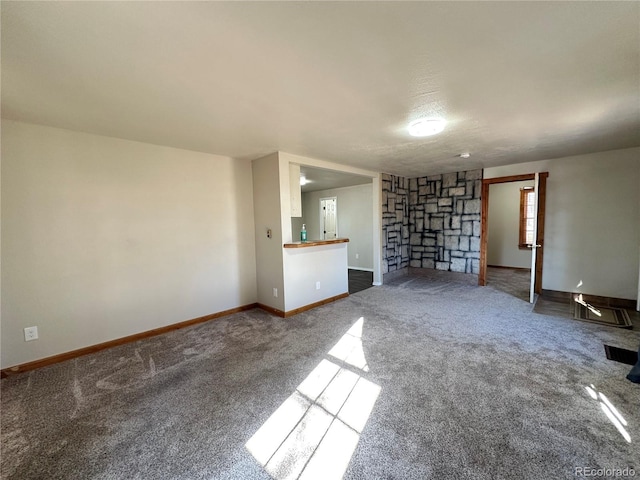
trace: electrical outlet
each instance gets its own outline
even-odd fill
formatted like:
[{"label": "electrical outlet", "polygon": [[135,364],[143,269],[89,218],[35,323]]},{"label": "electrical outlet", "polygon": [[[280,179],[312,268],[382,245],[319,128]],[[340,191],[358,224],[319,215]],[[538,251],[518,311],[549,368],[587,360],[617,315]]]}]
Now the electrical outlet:
[{"label": "electrical outlet", "polygon": [[357,259],[359,259],[359,255],[357,252],[355,255],[356,260]]},{"label": "electrical outlet", "polygon": [[321,288],[320,285],[320,281],[317,281],[316,284],[316,290],[319,290]]},{"label": "electrical outlet", "polygon": [[273,290],[273,297],[278,297],[278,289],[274,287]]},{"label": "electrical outlet", "polygon": [[34,327],[30,327],[24,328],[24,335],[25,341],[31,341],[39,339],[38,334],[37,326],[32,326]]}]

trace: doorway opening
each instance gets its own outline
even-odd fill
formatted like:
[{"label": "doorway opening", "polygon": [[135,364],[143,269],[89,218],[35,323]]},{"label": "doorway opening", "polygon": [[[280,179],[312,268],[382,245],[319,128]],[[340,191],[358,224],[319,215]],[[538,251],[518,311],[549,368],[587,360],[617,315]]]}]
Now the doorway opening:
[{"label": "doorway opening", "polygon": [[[531,303],[535,303],[536,296],[542,292],[542,272],[544,247],[544,228],[546,193],[546,183],[548,172],[484,179],[482,183],[482,208],[481,229],[479,285],[485,285],[489,282],[493,282],[496,287]],[[518,198],[523,198],[523,195],[514,195],[513,201],[515,206],[520,210],[520,218],[512,226],[515,239],[505,241],[510,241],[521,250],[526,250],[517,255],[513,249],[506,253],[502,253],[511,257],[506,263],[514,263],[508,269],[496,268],[491,268],[489,261],[490,246],[489,245],[490,189],[491,185],[503,185],[517,183],[515,192],[521,186],[529,192],[533,191],[533,196],[528,195],[529,201],[533,203],[528,207],[536,214],[529,218],[530,228],[530,237],[526,244],[519,239],[522,223],[523,214],[522,207],[517,205]],[[494,203],[493,215],[502,215],[497,210]],[[500,242],[501,238],[494,236],[491,241]],[[491,248],[493,254],[497,248]],[[522,182],[527,182],[526,188]],[[527,293],[527,279],[529,288]]]},{"label": "doorway opening", "polygon": [[292,232],[300,231],[302,224],[306,224],[309,240],[325,240],[324,220],[320,203],[321,199],[335,198],[335,213],[339,214],[340,218],[336,215],[336,227],[334,237],[349,238],[347,266],[353,269],[365,269],[374,273],[373,284],[382,285],[382,259],[381,236],[376,234],[381,229],[381,177],[377,173],[352,169],[348,171],[334,170],[325,165],[300,164],[300,174],[305,177],[305,185],[301,185],[302,209],[302,217],[292,218]]}]

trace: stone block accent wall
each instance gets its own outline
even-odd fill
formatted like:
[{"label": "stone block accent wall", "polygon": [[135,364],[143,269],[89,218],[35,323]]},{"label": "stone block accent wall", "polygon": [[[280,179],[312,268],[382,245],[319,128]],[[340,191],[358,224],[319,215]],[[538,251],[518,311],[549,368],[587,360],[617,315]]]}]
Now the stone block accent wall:
[{"label": "stone block accent wall", "polygon": [[407,267],[427,268],[475,274],[479,273],[482,170],[473,170],[410,179],[384,174],[382,179],[383,274]]},{"label": "stone block accent wall", "polygon": [[409,179],[392,175],[382,174],[382,223],[383,273],[387,273],[408,267],[410,258],[409,243]]},{"label": "stone block accent wall", "polygon": [[409,219],[410,241],[410,267],[427,268],[475,274],[479,273],[480,242],[481,200],[482,170],[472,170],[410,179],[409,184],[410,212]]}]

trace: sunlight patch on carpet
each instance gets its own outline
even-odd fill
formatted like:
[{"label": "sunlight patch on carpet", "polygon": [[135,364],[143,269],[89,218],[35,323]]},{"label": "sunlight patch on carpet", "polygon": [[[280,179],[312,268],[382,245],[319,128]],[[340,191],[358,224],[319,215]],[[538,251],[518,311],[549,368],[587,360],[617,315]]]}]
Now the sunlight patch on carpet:
[{"label": "sunlight patch on carpet", "polygon": [[329,480],[342,478],[359,441],[360,435],[370,416],[381,390],[380,386],[360,376],[369,371],[362,344],[362,333],[364,322],[362,316],[329,352],[332,357],[359,369],[359,373],[340,366],[324,358],[287,399],[246,443],[245,447],[273,478],[278,480],[293,479],[321,478]]},{"label": "sunlight patch on carpet", "polygon": [[630,435],[626,429],[627,423],[626,419],[622,415],[606,396],[601,392],[597,391],[596,387],[592,384],[584,388],[591,398],[598,401],[602,410],[610,421],[616,428],[625,440],[629,443],[631,443],[631,439]]},{"label": "sunlight patch on carpet", "polygon": [[362,340],[362,331],[364,319],[361,317],[328,353],[329,355],[368,373],[369,369],[367,364],[363,349]]}]

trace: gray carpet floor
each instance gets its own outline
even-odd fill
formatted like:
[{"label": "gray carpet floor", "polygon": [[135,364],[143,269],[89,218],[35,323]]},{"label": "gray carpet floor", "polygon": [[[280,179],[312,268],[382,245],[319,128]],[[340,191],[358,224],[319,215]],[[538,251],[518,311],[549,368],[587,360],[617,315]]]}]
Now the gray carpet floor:
[{"label": "gray carpet floor", "polygon": [[640,475],[640,386],[625,379],[630,367],[604,358],[603,343],[636,350],[640,342],[638,330],[623,330],[534,313],[528,303],[490,287],[481,288],[435,271],[433,276],[403,277],[285,320],[256,309],[2,380],[1,416],[2,440],[1,475],[3,479],[254,479],[283,478],[414,479],[576,479],[576,468],[632,468]]}]

